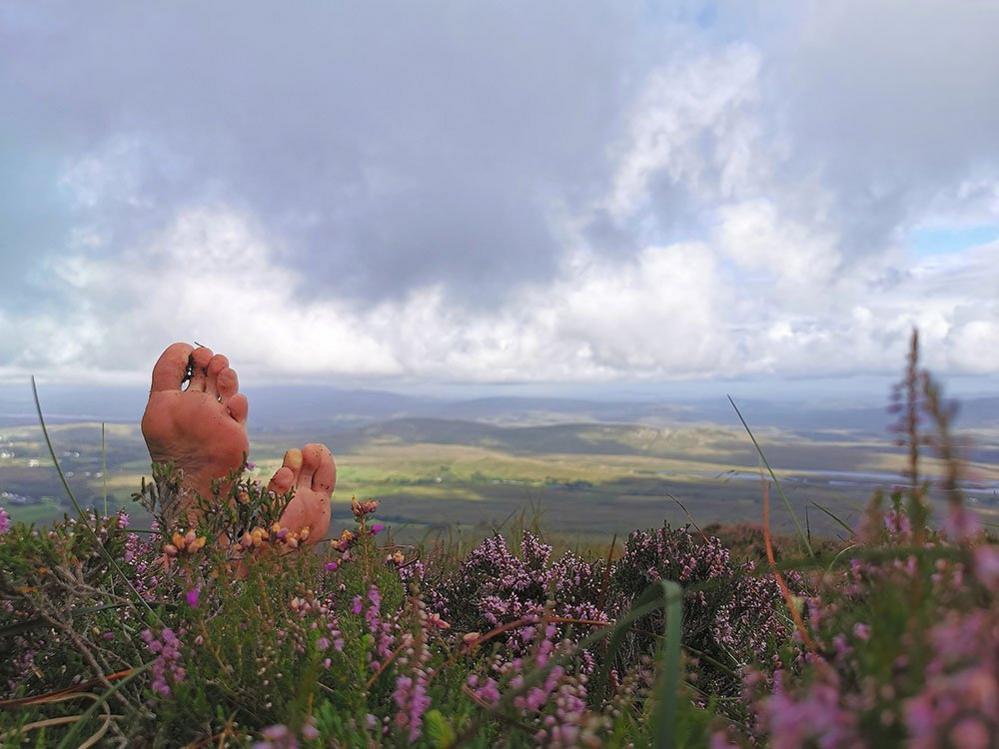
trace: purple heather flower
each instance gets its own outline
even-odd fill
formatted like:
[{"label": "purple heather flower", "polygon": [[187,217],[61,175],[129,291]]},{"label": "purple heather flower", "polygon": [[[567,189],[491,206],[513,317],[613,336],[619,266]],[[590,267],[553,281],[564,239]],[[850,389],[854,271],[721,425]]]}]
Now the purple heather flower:
[{"label": "purple heather flower", "polygon": [[944,521],[944,530],[951,539],[960,542],[969,540],[981,532],[981,526],[976,516],[961,505],[951,509]]},{"label": "purple heather flower", "polygon": [[497,682],[492,678],[487,678],[480,683],[479,677],[475,674],[471,674],[468,678],[467,682],[470,688],[474,690],[476,697],[487,704],[491,705],[497,703],[500,699],[500,694]]},{"label": "purple heather flower", "polygon": [[370,532],[373,536],[378,534],[384,530],[384,524],[380,523],[374,523],[370,528]]},{"label": "purple heather flower", "polygon": [[983,544],[974,551],[974,573],[977,579],[987,588],[994,591],[999,591],[999,546],[988,544]]},{"label": "purple heather flower", "polygon": [[252,745],[253,749],[296,749],[299,745],[296,737],[292,731],[285,725],[278,724],[267,727],[261,733],[262,737],[265,741],[257,742]]},{"label": "purple heather flower", "polygon": [[427,680],[426,671],[417,668],[415,679],[409,676],[403,675],[397,677],[395,689],[393,693],[393,700],[399,709],[395,717],[395,722],[398,727],[408,729],[408,739],[410,743],[417,741],[422,734],[423,716],[431,704],[431,700],[427,693]]},{"label": "purple heather flower", "polygon": [[246,463],[246,469],[252,471],[256,469],[256,463],[248,460]]},{"label": "purple heather flower", "polygon": [[988,729],[978,721],[993,727],[999,724],[999,701],[995,697],[999,692],[999,650],[996,646],[997,620],[990,612],[980,611],[962,616],[954,612],[931,631],[934,657],[926,667],[927,678],[923,690],[908,701],[905,707],[906,721],[912,749],[927,749],[945,744],[953,746],[983,747],[988,745]]},{"label": "purple heather flower", "polygon": [[140,634],[141,639],[146,643],[148,649],[157,656],[151,667],[151,689],[162,697],[168,697],[171,693],[171,684],[178,684],[186,678],[186,670],[179,665],[180,655],[180,641],[171,628],[164,628],[157,637],[150,629],[143,630]]},{"label": "purple heather flower", "polygon": [[339,566],[338,562],[334,561],[329,561],[324,565],[324,569],[329,572],[332,572],[337,570]]},{"label": "purple heather flower", "polygon": [[9,515],[4,508],[0,507],[0,535],[8,533],[10,528],[10,519]]},{"label": "purple heather flower", "polygon": [[840,695],[838,677],[831,672],[825,674],[826,679],[810,684],[806,692],[798,700],[783,689],[782,674],[779,670],[775,675],[773,694],[763,704],[762,718],[771,735],[771,746],[775,749],[796,749],[814,740],[821,748],[856,745],[856,717],[840,705]]},{"label": "purple heather flower", "polygon": [[186,592],[186,603],[192,608],[197,608],[199,604],[200,594],[200,586],[196,586]]},{"label": "purple heather flower", "polygon": [[316,740],[320,738],[320,733],[310,718],[301,729],[301,736],[307,740]]}]

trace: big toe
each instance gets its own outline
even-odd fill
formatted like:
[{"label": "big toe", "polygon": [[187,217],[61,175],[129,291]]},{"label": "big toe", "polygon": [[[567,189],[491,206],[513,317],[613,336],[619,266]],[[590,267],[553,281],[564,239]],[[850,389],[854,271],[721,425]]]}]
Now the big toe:
[{"label": "big toe", "polygon": [[311,481],[311,488],[316,491],[328,497],[332,494],[336,481],[336,470],[335,463],[332,453],[324,444],[314,444],[306,445],[303,456],[311,453],[311,458],[317,461]]},{"label": "big toe", "polygon": [[187,343],[177,342],[167,347],[160,356],[153,368],[151,388],[152,392],[180,390],[187,375],[187,370],[194,347]]},{"label": "big toe", "polygon": [[295,484],[296,475],[294,471],[286,466],[281,466],[273,476],[268,485],[268,489],[280,495],[286,494]]},{"label": "big toe", "polygon": [[312,488],[313,478],[317,470],[322,463],[325,456],[329,452],[324,445],[313,443],[309,443],[301,450],[302,460],[302,465],[298,481],[300,487],[307,488]]}]

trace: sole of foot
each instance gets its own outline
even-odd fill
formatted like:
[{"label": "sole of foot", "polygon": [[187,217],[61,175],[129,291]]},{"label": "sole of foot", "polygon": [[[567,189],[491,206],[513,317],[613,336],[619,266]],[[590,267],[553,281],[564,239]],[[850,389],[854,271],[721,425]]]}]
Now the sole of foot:
[{"label": "sole of foot", "polygon": [[331,514],[331,498],[336,482],[336,468],[332,452],[324,444],[310,443],[300,450],[293,449],[286,452],[282,467],[278,469],[267,487],[281,496],[293,489],[294,494],[279,523],[292,532],[299,534],[307,528],[308,543],[316,543],[324,537],[329,527]]},{"label": "sole of foot", "polygon": [[210,494],[212,481],[225,476],[241,466],[249,449],[246,427],[248,404],[246,397],[238,391],[238,377],[226,357],[205,347],[196,348],[186,343],[174,343],[161,354],[153,369],[150,395],[142,421],[142,432],[153,461],[159,463],[173,462],[184,473],[183,485],[188,493],[197,493],[206,498]]}]

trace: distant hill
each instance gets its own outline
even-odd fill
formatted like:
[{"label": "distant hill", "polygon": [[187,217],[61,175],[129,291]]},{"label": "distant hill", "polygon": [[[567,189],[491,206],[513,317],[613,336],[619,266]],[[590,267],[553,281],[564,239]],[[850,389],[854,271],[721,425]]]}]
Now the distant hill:
[{"label": "distant hill", "polygon": [[[646,424],[656,426],[697,423],[739,426],[737,418],[726,398],[670,402],[656,399],[616,400],[503,396],[468,399],[433,398],[379,390],[347,389],[318,385],[248,387],[251,429],[278,433],[313,428],[343,431],[370,424],[401,419],[431,419],[532,426],[572,423]],[[752,426],[811,432],[845,430],[883,437],[892,418],[883,407],[854,407],[843,401],[784,401],[777,399],[742,399],[735,394],[739,407]],[[96,421],[137,423],[148,395],[144,388],[44,385],[39,388],[44,414],[53,423],[68,421]],[[0,386],[0,425],[35,423],[36,417],[30,386]],[[999,397],[978,397],[961,402],[957,426],[969,428],[999,428]]]}]

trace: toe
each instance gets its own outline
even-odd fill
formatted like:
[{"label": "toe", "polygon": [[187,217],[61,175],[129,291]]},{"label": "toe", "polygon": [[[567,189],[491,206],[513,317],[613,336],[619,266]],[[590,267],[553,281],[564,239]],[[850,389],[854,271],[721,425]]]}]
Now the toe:
[{"label": "toe", "polygon": [[297,483],[304,488],[311,488],[316,471],[322,463],[323,459],[328,451],[323,445],[315,443],[309,443],[301,450],[302,458],[302,466]]},{"label": "toe", "polygon": [[282,466],[274,475],[268,485],[268,489],[282,495],[286,493],[291,489],[295,482],[295,475],[294,471],[286,466]]},{"label": "toe", "polygon": [[175,390],[180,390],[182,386],[191,354],[195,349],[187,343],[178,342],[171,345],[165,349],[154,366],[152,374],[151,392]]},{"label": "toe", "polygon": [[246,422],[248,414],[248,402],[246,396],[242,394],[238,394],[228,399],[226,406],[231,417],[236,421],[242,424]]},{"label": "toe", "polygon": [[218,380],[220,373],[227,369],[229,363],[226,356],[219,354],[215,354],[209,361],[206,370],[206,391],[211,395],[220,395]]},{"label": "toe", "polygon": [[284,457],[283,466],[288,468],[297,476],[302,468],[303,458],[302,451],[297,449],[291,449],[286,452]]},{"label": "toe", "polygon": [[223,399],[229,399],[236,395],[238,388],[238,377],[235,370],[227,367],[218,374],[216,386],[218,395]]},{"label": "toe", "polygon": [[204,347],[199,347],[192,352],[191,357],[191,363],[193,371],[191,381],[187,391],[203,392],[206,390],[207,376],[207,368],[209,363],[213,356],[213,352],[209,349]]},{"label": "toe", "polygon": [[327,496],[331,495],[336,483],[336,469],[334,460],[331,451],[324,445],[317,445],[321,450],[321,460],[313,476],[311,485],[312,489]]}]

